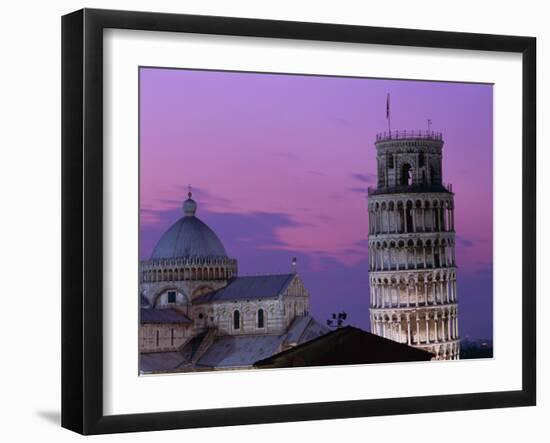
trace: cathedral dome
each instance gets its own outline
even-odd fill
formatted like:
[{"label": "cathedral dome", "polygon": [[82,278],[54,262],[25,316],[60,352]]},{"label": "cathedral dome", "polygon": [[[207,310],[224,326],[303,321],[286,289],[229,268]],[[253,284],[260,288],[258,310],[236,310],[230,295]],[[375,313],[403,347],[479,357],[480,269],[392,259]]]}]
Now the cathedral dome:
[{"label": "cathedral dome", "polygon": [[191,199],[191,193],[189,193],[189,197],[183,204],[183,208],[184,216],[175,223],[164,233],[152,252],[151,259],[158,259],[184,257],[219,258],[227,258],[226,251],[222,243],[216,234],[203,222],[195,216],[197,205],[195,201]]}]

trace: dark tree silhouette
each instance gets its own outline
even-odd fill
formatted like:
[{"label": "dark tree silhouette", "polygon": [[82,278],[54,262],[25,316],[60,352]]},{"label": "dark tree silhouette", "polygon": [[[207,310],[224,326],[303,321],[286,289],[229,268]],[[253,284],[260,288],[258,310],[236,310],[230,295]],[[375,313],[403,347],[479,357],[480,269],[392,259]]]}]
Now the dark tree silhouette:
[{"label": "dark tree silhouette", "polygon": [[326,322],[328,327],[333,328],[340,328],[344,326],[344,323],[347,318],[347,313],[343,311],[341,312],[332,314],[332,318],[327,320]]}]

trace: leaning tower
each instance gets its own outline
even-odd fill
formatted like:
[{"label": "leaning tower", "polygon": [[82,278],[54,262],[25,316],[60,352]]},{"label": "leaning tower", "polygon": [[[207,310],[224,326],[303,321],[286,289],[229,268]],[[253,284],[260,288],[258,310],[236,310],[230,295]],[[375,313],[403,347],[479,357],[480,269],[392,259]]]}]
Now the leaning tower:
[{"label": "leaning tower", "polygon": [[442,149],[444,144],[441,133],[417,131],[393,131],[377,135],[375,144],[377,153],[377,186],[368,190],[370,315],[372,333],[431,352],[440,360],[459,359],[459,346],[456,278],[454,216],[454,196],[451,186],[442,183]]}]

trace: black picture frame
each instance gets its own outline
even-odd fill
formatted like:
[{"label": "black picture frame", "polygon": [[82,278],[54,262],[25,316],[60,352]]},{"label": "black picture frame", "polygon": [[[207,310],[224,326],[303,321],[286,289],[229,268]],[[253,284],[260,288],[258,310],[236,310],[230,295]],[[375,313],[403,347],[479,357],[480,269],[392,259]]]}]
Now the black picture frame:
[{"label": "black picture frame", "polygon": [[[95,434],[310,420],[524,406],[535,405],[536,401],[536,38],[525,37],[432,31],[191,15],[83,9],[64,16],[62,20],[62,426],[82,434]],[[522,193],[523,197],[522,222],[522,388],[516,391],[493,392],[299,404],[293,404],[105,416],[103,412],[102,272],[103,262],[103,165],[103,87],[103,30],[108,28],[292,39],[506,52],[522,54],[523,79],[522,116]]]}]

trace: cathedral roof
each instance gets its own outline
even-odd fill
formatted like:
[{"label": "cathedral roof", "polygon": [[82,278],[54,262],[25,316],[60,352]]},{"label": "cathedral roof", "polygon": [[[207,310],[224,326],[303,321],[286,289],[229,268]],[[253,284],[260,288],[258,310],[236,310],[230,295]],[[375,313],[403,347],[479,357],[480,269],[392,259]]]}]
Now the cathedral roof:
[{"label": "cathedral roof", "polygon": [[277,353],[284,341],[284,335],[254,335],[252,336],[223,336],[218,338],[209,348],[199,360],[196,366],[203,367],[228,368],[248,367],[253,365],[256,361],[267,358]]},{"label": "cathedral roof", "polygon": [[222,301],[248,299],[254,298],[255,299],[276,298],[285,291],[296,274],[290,273],[288,274],[282,274],[236,277],[230,281],[228,285],[218,290],[197,298],[194,303],[205,303],[215,301]]},{"label": "cathedral roof", "polygon": [[157,259],[187,257],[216,258],[226,258],[227,254],[223,244],[213,230],[195,216],[197,208],[196,202],[191,199],[191,193],[189,193],[189,197],[183,204],[183,208],[184,216],[175,223],[164,233],[152,252],[151,259]]},{"label": "cathedral roof", "polygon": [[153,323],[157,324],[168,323],[191,324],[191,320],[184,314],[180,312],[173,309],[166,309],[144,308],[140,308],[140,319],[141,323]]},{"label": "cathedral roof", "polygon": [[179,351],[170,351],[168,352],[162,352],[140,353],[140,370],[142,373],[146,373],[168,371],[174,371],[183,363],[187,362]]},{"label": "cathedral roof", "polygon": [[249,367],[259,360],[265,359],[279,352],[282,346],[301,344],[325,334],[330,331],[318,323],[309,315],[297,317],[286,333],[280,335],[222,336],[217,339],[197,362],[198,367],[230,368]]},{"label": "cathedral roof", "polygon": [[296,316],[289,328],[285,337],[285,344],[290,345],[294,345],[311,340],[330,331],[327,327],[317,322],[311,315],[307,314],[307,315]]}]

